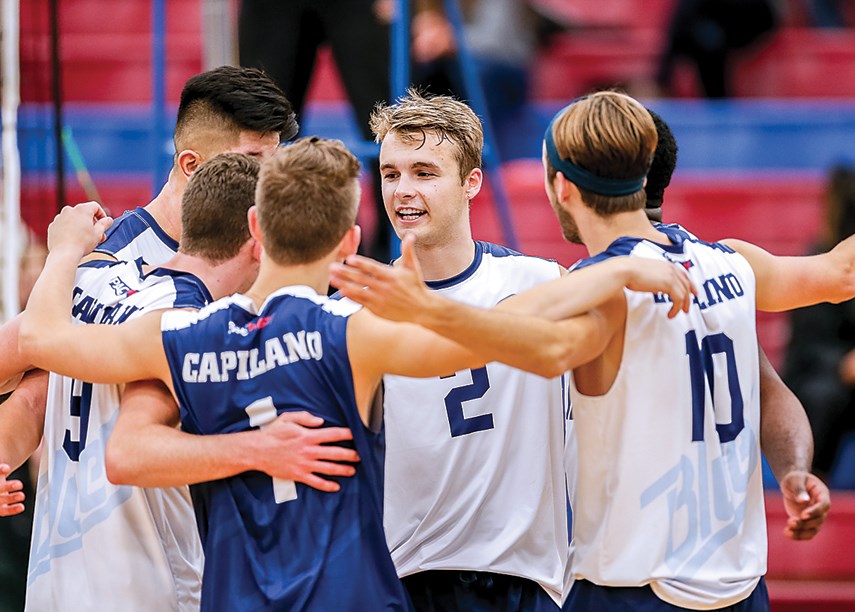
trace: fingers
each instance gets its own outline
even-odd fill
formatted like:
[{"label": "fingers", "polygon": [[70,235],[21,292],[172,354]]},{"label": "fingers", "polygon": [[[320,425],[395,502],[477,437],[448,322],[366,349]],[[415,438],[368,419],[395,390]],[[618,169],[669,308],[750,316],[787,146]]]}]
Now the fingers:
[{"label": "fingers", "polygon": [[306,427],[320,427],[324,421],[322,418],[305,411],[300,411],[296,412],[284,412],[276,418],[279,420],[294,423]]},{"label": "fingers", "polygon": [[[24,505],[25,495],[23,491],[23,483],[18,480],[7,481],[3,480],[0,483],[0,517],[11,516],[19,514],[24,511]],[[5,477],[9,472],[9,466],[0,466],[7,469],[0,473],[0,476]]]},{"label": "fingers", "polygon": [[351,255],[346,259],[347,267],[357,270],[366,275],[365,278],[380,277],[388,277],[388,273],[391,267],[385,264],[382,264],[372,259],[358,255]]},{"label": "fingers", "polygon": [[313,474],[309,474],[303,478],[296,480],[299,482],[321,491],[332,493],[336,492],[340,490],[340,486],[337,482],[328,480],[325,479]]},{"label": "fingers", "polygon": [[320,474],[328,476],[351,477],[356,473],[356,467],[348,464],[341,464],[333,462],[319,461],[313,464],[311,472],[316,474]]},{"label": "fingers", "polygon": [[812,539],[819,531],[821,526],[789,525],[789,523],[783,532],[786,537],[798,541],[803,541]]},{"label": "fingers", "polygon": [[4,505],[0,502],[0,517],[7,517],[17,515],[23,512],[25,508],[23,503],[17,503],[8,505]]},{"label": "fingers", "polygon": [[401,262],[402,266],[415,272],[421,280],[422,276],[420,266],[415,250],[415,236],[412,234],[405,234],[402,240],[401,247]]},{"label": "fingers", "polygon": [[106,238],[105,232],[111,227],[113,223],[113,218],[105,216],[96,221],[96,230],[100,231],[101,235],[100,242],[103,242]]},{"label": "fingers", "polygon": [[354,463],[360,460],[358,453],[355,450],[338,446],[332,446],[320,445],[313,449],[310,453],[312,457],[318,460],[334,461],[339,462],[349,462]]},{"label": "fingers", "polygon": [[373,277],[369,274],[364,272],[355,267],[335,263],[330,265],[330,273],[331,283],[347,295],[353,297],[347,294],[351,291],[357,293],[365,288]]},{"label": "fingers", "polygon": [[668,318],[673,318],[681,311],[687,313],[693,301],[693,296],[697,291],[685,269],[674,267],[675,276],[673,280],[674,287],[670,294],[672,304],[668,314]]},{"label": "fingers", "polygon": [[313,443],[318,445],[335,443],[345,441],[352,440],[352,433],[348,428],[334,427],[320,429],[306,434],[307,438]]}]

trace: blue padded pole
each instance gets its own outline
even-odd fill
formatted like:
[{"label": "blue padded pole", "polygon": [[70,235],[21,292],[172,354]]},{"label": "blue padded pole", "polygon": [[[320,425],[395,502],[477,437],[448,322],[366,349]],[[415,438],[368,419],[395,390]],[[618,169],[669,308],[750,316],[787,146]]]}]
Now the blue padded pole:
[{"label": "blue padded pole", "polygon": [[475,62],[465,42],[462,15],[458,0],[444,0],[446,15],[453,29],[457,48],[458,63],[462,73],[465,92],[474,110],[482,119],[485,135],[484,162],[490,172],[490,181],[505,244],[513,249],[519,249],[511,216],[509,203],[501,171],[501,161],[499,157],[494,133],[480,78],[477,72]]},{"label": "blue padded pole", "polygon": [[404,95],[410,83],[410,5],[409,0],[398,0],[391,29],[390,82],[390,92],[393,100]]},{"label": "blue padded pole", "polygon": [[[391,41],[390,48],[390,90],[391,102],[405,95],[410,83],[410,0],[397,0],[390,32]],[[400,241],[393,231],[390,240],[390,258],[395,259],[400,256]],[[385,222],[381,218],[378,222]]]},{"label": "blue padded pole", "polygon": [[166,48],[165,44],[166,28],[166,19],[165,0],[152,0],[152,125],[151,129],[152,139],[153,185],[153,194],[157,194],[165,181],[169,171],[169,167],[166,163],[166,143],[168,139],[166,127],[168,120],[166,114],[165,87],[166,71]]}]

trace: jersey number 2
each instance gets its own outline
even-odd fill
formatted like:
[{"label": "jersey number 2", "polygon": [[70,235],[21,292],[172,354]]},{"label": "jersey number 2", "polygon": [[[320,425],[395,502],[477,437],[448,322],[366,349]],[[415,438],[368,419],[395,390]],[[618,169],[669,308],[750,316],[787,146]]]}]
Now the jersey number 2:
[{"label": "jersey number 2", "polygon": [[[251,426],[262,428],[273,422],[278,416],[272,397],[269,396],[253,402],[245,408]],[[296,485],[294,481],[277,478],[272,478],[275,503],[279,504],[297,499]]]},{"label": "jersey number 2", "polygon": [[70,398],[70,418],[78,418],[78,432],[75,441],[71,429],[66,429],[62,447],[71,461],[78,462],[81,454],[85,447],[87,435],[92,396],[93,384],[72,379],[72,394]]},{"label": "jersey number 2", "polygon": [[468,418],[463,413],[463,402],[482,398],[490,388],[490,383],[487,372],[486,367],[470,370],[472,383],[451,389],[444,399],[450,426],[451,436],[456,437],[480,431],[488,430],[494,427],[493,417],[491,413],[484,414]]},{"label": "jersey number 2", "polygon": [[722,423],[716,418],[716,428],[721,444],[733,441],[744,428],[744,407],[732,339],[723,333],[712,334],[703,338],[699,345],[695,330],[686,333],[686,351],[689,361],[692,390],[692,441],[702,441],[704,437],[704,416],[707,382],[709,387],[715,412],[719,413],[720,403],[715,402],[716,390],[714,386],[715,374],[714,355],[722,353],[725,357],[728,391],[730,399],[730,422]]}]

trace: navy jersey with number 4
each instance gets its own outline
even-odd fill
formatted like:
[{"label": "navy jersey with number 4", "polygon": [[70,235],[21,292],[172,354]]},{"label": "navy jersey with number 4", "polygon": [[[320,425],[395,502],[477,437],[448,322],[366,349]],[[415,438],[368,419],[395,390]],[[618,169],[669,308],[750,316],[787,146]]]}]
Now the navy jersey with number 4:
[{"label": "navy jersey with number 4", "polygon": [[350,427],[360,460],[354,477],[342,479],[339,493],[326,493],[289,481],[274,480],[257,471],[192,487],[192,491],[205,553],[202,610],[407,610],[409,605],[386,546],[382,521],[384,441],[382,430],[374,433],[363,424],[356,405],[346,341],[347,317],[355,311],[354,305],[322,297],[308,287],[286,287],[272,294],[257,312],[252,300],[240,294],[225,298],[196,313],[170,312],[162,317],[163,341],[179,403],[183,430],[197,434],[230,433],[266,426],[283,412],[305,410],[323,418],[326,425]]}]

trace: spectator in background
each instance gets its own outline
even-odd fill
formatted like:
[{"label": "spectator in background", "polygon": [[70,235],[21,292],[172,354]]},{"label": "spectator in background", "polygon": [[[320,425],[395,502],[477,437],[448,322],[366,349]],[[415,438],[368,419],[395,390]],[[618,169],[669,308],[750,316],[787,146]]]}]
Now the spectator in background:
[{"label": "spectator in background", "polygon": [[[534,58],[538,42],[538,26],[543,17],[539,17],[525,0],[460,0],[463,15],[465,43],[476,63],[476,69],[483,87],[490,121],[496,129],[500,152],[508,149],[502,145],[502,128],[516,119],[528,99],[529,83],[529,69]],[[412,53],[414,64],[414,82],[436,94],[452,94],[461,99],[469,99],[464,87],[453,29],[445,14],[442,0],[416,0],[412,25]]]},{"label": "spectator in background", "polygon": [[[855,431],[855,300],[838,304],[824,303],[793,311],[791,319],[791,338],[785,365],[784,380],[802,401],[812,426],[815,444],[814,471],[827,474],[830,470],[842,438],[848,432]],[[828,186],[826,227],[822,241],[817,247],[816,252],[823,252],[840,240],[855,233],[855,167],[836,167],[830,173]]]},{"label": "spectator in background", "polygon": [[669,95],[676,60],[683,58],[695,65],[703,94],[711,99],[729,97],[733,94],[730,81],[730,60],[734,51],[747,47],[764,34],[774,29],[778,22],[776,0],[677,0],[667,35],[666,46],[660,58],[656,79],[657,84],[664,95]]},{"label": "spectator in background", "polygon": [[[323,44],[329,44],[346,92],[355,113],[361,136],[366,141],[374,140],[367,123],[375,103],[389,100],[389,24],[391,0],[242,0],[239,15],[239,54],[241,66],[262,68],[288,96],[299,119],[302,113],[318,49]],[[384,261],[390,260],[390,229],[380,195],[379,174],[376,159],[364,164],[374,182],[374,196],[377,221],[373,242],[365,246],[365,253]]]}]

